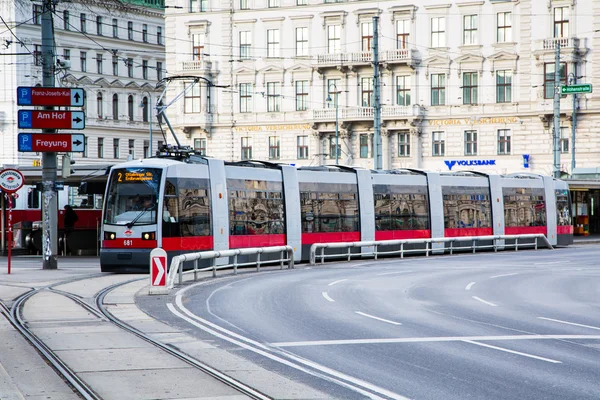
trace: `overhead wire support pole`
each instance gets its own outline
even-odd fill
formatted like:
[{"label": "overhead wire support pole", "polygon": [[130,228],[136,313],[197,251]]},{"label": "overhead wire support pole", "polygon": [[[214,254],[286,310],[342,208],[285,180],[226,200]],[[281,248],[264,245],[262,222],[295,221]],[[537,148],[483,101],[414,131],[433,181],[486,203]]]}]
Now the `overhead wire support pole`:
[{"label": "overhead wire support pole", "polygon": [[379,16],[373,16],[373,54],[374,76],[373,80],[374,90],[374,148],[374,169],[378,170],[382,170],[382,149],[381,126],[381,104],[379,70],[379,63],[378,22]]},{"label": "overhead wire support pole", "polygon": [[560,178],[560,105],[560,98],[561,94],[560,81],[560,46],[559,42],[556,42],[555,55],[555,65],[554,88],[554,118],[553,141],[553,174],[554,178]]},{"label": "overhead wire support pole", "polygon": [[[575,157],[576,149],[576,136],[577,114],[577,94],[573,92],[572,97],[573,104],[572,115],[572,141],[571,170],[571,177],[573,176],[574,170],[576,167],[576,155]],[[575,66],[575,72],[572,76],[572,80],[571,84],[576,84],[577,77],[576,70]]]},{"label": "overhead wire support pole", "polygon": [[[57,157],[55,152],[42,152],[42,217],[43,225],[42,242],[43,256],[42,269],[57,269],[58,231],[57,227],[58,223],[58,205],[56,191],[54,183],[57,179]],[[41,25],[42,43],[42,59],[43,87],[55,87],[55,80],[54,69],[55,65],[54,46],[54,35],[52,14],[54,5],[52,0],[44,0]],[[42,133],[51,134],[57,133],[55,129],[43,129]],[[45,105],[44,110],[53,111],[54,107]]]}]

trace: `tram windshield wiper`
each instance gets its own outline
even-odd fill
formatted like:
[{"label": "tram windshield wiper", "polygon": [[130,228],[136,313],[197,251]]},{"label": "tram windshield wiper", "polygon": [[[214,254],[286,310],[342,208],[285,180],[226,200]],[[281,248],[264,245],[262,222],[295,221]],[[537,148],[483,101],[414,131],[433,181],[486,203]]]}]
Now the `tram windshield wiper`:
[{"label": "tram windshield wiper", "polygon": [[152,205],[151,207],[146,208],[141,211],[140,212],[133,220],[126,224],[126,225],[130,230],[135,224],[146,212],[154,210],[156,207],[156,205]]}]

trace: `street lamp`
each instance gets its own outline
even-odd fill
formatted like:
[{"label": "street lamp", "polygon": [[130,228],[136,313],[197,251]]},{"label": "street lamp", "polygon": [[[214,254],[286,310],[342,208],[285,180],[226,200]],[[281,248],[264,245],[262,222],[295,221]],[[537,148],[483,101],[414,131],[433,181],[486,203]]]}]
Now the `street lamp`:
[{"label": "street lamp", "polygon": [[329,92],[328,96],[326,100],[328,102],[332,102],[330,89],[332,85],[335,90],[334,95],[335,93],[334,107],[335,105],[335,135],[336,139],[335,148],[335,153],[336,165],[340,164],[339,163],[339,139],[338,116],[338,98],[339,92],[335,83],[331,83],[328,88],[328,92]]},{"label": "street lamp", "polygon": [[[149,133],[149,157],[151,157],[153,153],[152,154],[153,142],[153,134],[152,130],[153,120],[152,114],[153,116],[152,109],[152,97],[150,92],[148,91],[142,91],[142,93],[146,93],[148,96],[148,100],[147,104],[148,108],[147,113],[148,111]],[[140,103],[140,107],[144,108],[144,103],[143,101]],[[146,112],[146,110],[143,111]],[[146,155],[143,156],[146,157]]]}]

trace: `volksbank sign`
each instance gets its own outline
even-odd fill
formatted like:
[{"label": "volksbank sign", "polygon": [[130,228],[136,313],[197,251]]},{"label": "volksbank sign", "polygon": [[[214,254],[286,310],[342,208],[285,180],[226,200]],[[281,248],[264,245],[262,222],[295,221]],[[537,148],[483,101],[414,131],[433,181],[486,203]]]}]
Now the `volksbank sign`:
[{"label": "volksbank sign", "polygon": [[462,166],[496,166],[496,160],[444,160],[445,164],[448,166],[449,170],[453,170],[452,169],[455,165]]}]

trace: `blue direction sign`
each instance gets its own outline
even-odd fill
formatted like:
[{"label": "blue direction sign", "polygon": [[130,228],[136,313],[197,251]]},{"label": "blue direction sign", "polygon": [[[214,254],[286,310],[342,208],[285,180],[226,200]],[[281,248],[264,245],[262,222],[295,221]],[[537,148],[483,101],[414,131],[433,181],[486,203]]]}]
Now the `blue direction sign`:
[{"label": "blue direction sign", "polygon": [[82,134],[48,134],[42,133],[38,134],[28,133],[20,133],[18,136],[18,152],[84,152],[85,146],[85,136]]},{"label": "blue direction sign", "polygon": [[84,89],[78,88],[56,88],[34,87],[18,87],[17,92],[17,104],[27,106],[63,106],[80,107],[84,106]]},{"label": "blue direction sign", "polygon": [[78,130],[85,129],[85,116],[84,112],[76,111],[49,111],[27,110],[18,110],[18,128],[23,129],[76,129]]}]

